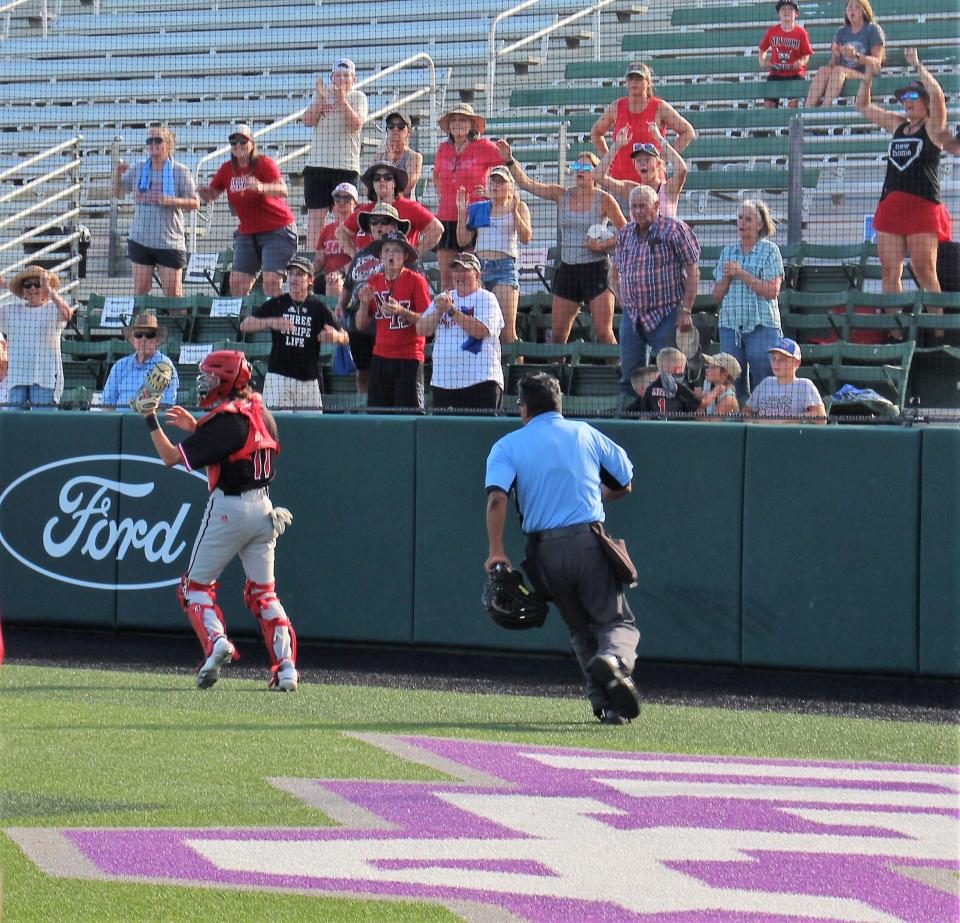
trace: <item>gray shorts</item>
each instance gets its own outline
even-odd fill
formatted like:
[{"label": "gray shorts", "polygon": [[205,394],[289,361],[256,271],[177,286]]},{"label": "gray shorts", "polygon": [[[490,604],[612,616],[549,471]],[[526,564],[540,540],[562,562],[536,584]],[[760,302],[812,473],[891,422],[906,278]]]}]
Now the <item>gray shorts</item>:
[{"label": "gray shorts", "polygon": [[232,270],[254,276],[261,270],[280,273],[284,272],[289,261],[297,251],[298,236],[296,222],[275,230],[253,234],[235,234]]}]

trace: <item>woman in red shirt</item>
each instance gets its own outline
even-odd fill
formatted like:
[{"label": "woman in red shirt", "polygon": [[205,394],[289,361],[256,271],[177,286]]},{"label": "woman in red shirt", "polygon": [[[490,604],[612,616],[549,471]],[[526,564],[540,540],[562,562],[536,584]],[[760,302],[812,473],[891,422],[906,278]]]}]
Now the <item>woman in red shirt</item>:
[{"label": "woman in red shirt", "polygon": [[248,125],[241,123],[234,126],[230,136],[231,158],[220,167],[208,186],[199,188],[198,193],[203,201],[212,202],[225,192],[229,203],[239,219],[239,226],[235,238],[229,293],[235,296],[244,296],[250,292],[258,275],[262,270],[264,294],[269,297],[278,297],[282,292],[283,275],[287,265],[296,252],[298,235],[294,216],[286,201],[288,188],[275,162],[269,157],[260,154]]},{"label": "woman in red shirt", "polygon": [[[635,144],[656,143],[647,126],[653,122],[664,136],[668,128],[678,135],[673,147],[679,154],[697,137],[693,126],[669,104],[653,95],[652,72],[646,64],[636,63],[629,66],[625,75],[627,95],[609,104],[591,129],[591,140],[602,158],[609,150],[605,135],[610,130],[615,137],[624,128],[630,128],[630,136]],[[632,150],[625,146],[616,157],[607,175],[612,179],[636,181],[636,173],[631,158]]]},{"label": "woman in red shirt", "polygon": [[485,119],[475,113],[469,104],[459,103],[441,116],[437,124],[448,137],[439,146],[434,162],[433,181],[438,194],[437,216],[443,224],[443,235],[436,247],[443,291],[453,286],[451,260],[462,251],[457,240],[457,226],[458,218],[457,193],[462,188],[472,197],[476,188],[486,189],[490,168],[504,163],[495,143],[481,136],[486,128]]},{"label": "woman in red shirt", "polygon": [[333,190],[332,195],[334,206],[332,212],[334,220],[325,224],[319,233],[314,261],[314,267],[319,281],[315,283],[315,291],[329,295],[335,294],[327,288],[328,277],[349,265],[352,257],[344,251],[337,235],[340,228],[355,210],[358,199],[358,191],[352,183],[339,183]]}]

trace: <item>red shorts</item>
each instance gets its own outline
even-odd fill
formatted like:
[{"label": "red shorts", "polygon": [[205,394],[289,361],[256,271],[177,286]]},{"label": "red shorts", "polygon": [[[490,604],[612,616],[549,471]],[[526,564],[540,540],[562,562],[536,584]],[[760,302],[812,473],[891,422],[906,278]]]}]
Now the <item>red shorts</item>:
[{"label": "red shorts", "polygon": [[875,230],[900,236],[907,236],[919,234],[935,234],[940,242],[952,240],[952,224],[950,216],[945,206],[908,193],[897,191],[891,193],[880,202],[874,215],[873,226]]}]

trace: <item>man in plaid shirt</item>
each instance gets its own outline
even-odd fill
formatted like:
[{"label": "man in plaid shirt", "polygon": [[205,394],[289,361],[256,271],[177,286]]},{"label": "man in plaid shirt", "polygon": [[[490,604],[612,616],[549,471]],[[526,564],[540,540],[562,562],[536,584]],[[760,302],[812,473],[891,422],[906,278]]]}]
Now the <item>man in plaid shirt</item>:
[{"label": "man in plaid shirt", "polygon": [[650,187],[642,185],[634,188],[630,195],[630,213],[632,220],[618,232],[611,282],[620,299],[624,312],[620,327],[621,387],[625,394],[633,394],[629,378],[634,369],[647,364],[646,351],[649,345],[652,360],[663,347],[676,345],[676,328],[687,330],[692,327],[691,311],[698,289],[700,248],[695,235],[684,222],[660,215],[658,193]]}]

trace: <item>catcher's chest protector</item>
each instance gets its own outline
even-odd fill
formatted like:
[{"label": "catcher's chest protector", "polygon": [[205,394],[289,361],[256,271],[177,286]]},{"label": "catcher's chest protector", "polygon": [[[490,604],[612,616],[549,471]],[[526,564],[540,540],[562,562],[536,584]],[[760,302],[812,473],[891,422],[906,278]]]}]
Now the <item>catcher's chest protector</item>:
[{"label": "catcher's chest protector", "polygon": [[[259,450],[272,450],[279,455],[281,445],[270,433],[266,426],[262,413],[262,396],[254,393],[248,400],[226,402],[200,419],[198,425],[202,425],[219,413],[238,413],[246,417],[249,423],[247,437],[243,447],[228,457],[227,461],[251,460]],[[208,487],[211,491],[216,488],[220,474],[220,463],[207,465]]]}]

